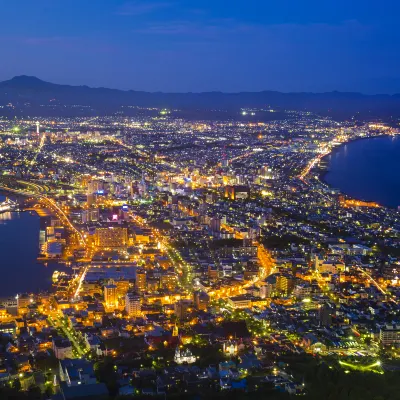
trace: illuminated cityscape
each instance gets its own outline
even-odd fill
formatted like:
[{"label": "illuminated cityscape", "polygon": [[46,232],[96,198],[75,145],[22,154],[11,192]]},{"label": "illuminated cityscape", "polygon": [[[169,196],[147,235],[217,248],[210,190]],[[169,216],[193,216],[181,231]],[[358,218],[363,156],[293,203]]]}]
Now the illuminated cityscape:
[{"label": "illuminated cityscape", "polygon": [[18,0],[2,2],[0,35],[0,400],[347,400],[400,400],[400,52],[400,1],[327,0],[278,1],[244,0]]},{"label": "illuminated cityscape", "polygon": [[[1,212],[30,211],[40,215],[39,262],[56,262],[65,269],[54,271],[52,290],[33,293],[18,293],[16,298],[2,299],[0,333],[8,338],[7,352],[14,361],[12,368],[5,357],[0,367],[5,382],[18,382],[22,389],[35,385],[48,395],[70,397],[79,385],[84,385],[89,396],[168,396],[179,393],[273,390],[277,394],[307,394],[307,384],[296,369],[296,357],[300,364],[322,360],[329,368],[348,373],[359,371],[383,375],[399,358],[400,334],[399,307],[400,271],[397,210],[346,196],[324,184],[325,156],[344,143],[361,138],[398,134],[400,130],[384,123],[339,122],[310,113],[289,111],[268,122],[248,120],[185,120],[161,109],[156,116],[125,117],[2,119],[1,124],[1,190],[10,197],[1,206]],[[256,115],[269,111],[251,110]]]}]

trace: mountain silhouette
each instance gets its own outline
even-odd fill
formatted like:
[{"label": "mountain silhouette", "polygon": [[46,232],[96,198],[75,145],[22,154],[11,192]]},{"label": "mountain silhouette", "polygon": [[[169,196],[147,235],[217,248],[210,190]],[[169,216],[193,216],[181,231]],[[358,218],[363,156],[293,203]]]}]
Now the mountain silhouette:
[{"label": "mountain silhouette", "polygon": [[239,113],[241,108],[251,107],[258,108],[273,108],[281,110],[291,110],[315,112],[324,115],[342,115],[347,117],[361,115],[365,117],[379,117],[400,116],[400,94],[390,95],[385,94],[375,95],[367,95],[359,93],[343,92],[309,93],[310,92],[286,93],[274,91],[247,92],[233,93],[212,92],[194,93],[174,93],[152,92],[103,88],[93,88],[86,86],[79,86],[63,85],[47,82],[33,76],[21,75],[0,83],[0,106],[12,103],[12,107],[4,107],[0,109],[0,114],[15,113],[31,115],[45,115],[51,113],[55,115],[68,115],[72,116],[86,114],[110,115],[130,107],[146,107],[178,109],[185,111],[192,110],[202,110],[221,109]]}]

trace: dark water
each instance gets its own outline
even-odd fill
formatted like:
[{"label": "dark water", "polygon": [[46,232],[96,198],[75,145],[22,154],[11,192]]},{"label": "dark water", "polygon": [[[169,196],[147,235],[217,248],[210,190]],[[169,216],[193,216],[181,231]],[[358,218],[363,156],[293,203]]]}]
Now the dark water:
[{"label": "dark water", "polygon": [[329,164],[329,171],[325,176],[325,181],[331,186],[355,198],[364,200],[375,201],[382,205],[395,208],[400,205],[400,137],[378,137],[351,142],[343,146],[326,158]]},{"label": "dark water", "polygon": [[[63,269],[55,263],[50,264],[46,267],[43,263],[39,263],[36,261],[39,251],[39,240],[40,218],[27,212],[20,213],[0,213],[0,298],[26,292],[37,292],[42,289],[49,289],[51,286],[51,280],[54,269]],[[0,202],[4,201],[5,197],[0,194]]]}]

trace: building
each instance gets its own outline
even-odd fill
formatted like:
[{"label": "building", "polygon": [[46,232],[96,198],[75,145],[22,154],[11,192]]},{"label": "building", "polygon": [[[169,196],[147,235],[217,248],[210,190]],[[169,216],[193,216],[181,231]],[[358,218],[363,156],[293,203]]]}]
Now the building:
[{"label": "building", "polygon": [[97,247],[114,248],[122,247],[127,246],[128,242],[128,235],[127,228],[121,227],[108,227],[104,228],[96,228],[95,239],[95,244]]},{"label": "building", "polygon": [[334,312],[334,309],[328,304],[324,304],[320,307],[318,315],[319,322],[321,326],[327,327],[331,326],[332,322],[332,316]]},{"label": "building", "polygon": [[400,345],[400,325],[386,325],[380,329],[380,334],[379,336],[381,344],[385,346]]},{"label": "building", "polygon": [[136,290],[140,293],[142,293],[146,291],[147,283],[146,271],[143,269],[137,269],[136,271],[136,275],[135,286]]},{"label": "building", "polygon": [[308,298],[311,294],[311,286],[307,283],[302,283],[296,285],[293,292],[293,296],[299,299],[301,299]]},{"label": "building", "polygon": [[160,278],[160,288],[172,290],[176,288],[177,282],[177,277],[175,273],[173,272],[165,272],[167,273],[163,273]]},{"label": "building", "polygon": [[61,359],[59,362],[59,374],[61,382],[65,382],[67,386],[73,386],[93,384],[97,383],[94,371],[93,366],[90,362],[84,359]]},{"label": "building", "polygon": [[129,317],[140,317],[141,315],[141,300],[140,296],[130,292],[128,292],[125,297],[125,309]]},{"label": "building", "polygon": [[229,297],[228,300],[228,304],[232,306],[234,308],[250,308],[251,306],[251,300],[249,296],[243,295],[238,295],[240,296]]},{"label": "building", "polygon": [[217,217],[219,216],[214,216],[211,220],[210,225],[210,229],[211,227],[212,232],[220,232],[221,228],[221,218]]},{"label": "building", "polygon": [[18,314],[26,314],[28,311],[28,307],[32,302],[32,298],[30,297],[26,294],[21,294],[23,295],[17,295],[17,304]]},{"label": "building", "polygon": [[92,209],[84,210],[82,212],[82,223],[86,223],[95,222],[99,221],[100,217],[99,216],[99,211],[96,207],[96,209]]},{"label": "building", "polygon": [[225,189],[225,198],[228,198],[232,200],[245,199],[249,198],[250,196],[250,191],[249,187],[240,185],[242,186],[226,186]]},{"label": "building", "polygon": [[190,364],[196,362],[196,358],[188,348],[184,349],[182,349],[179,347],[177,347],[175,353],[174,360],[177,364],[181,364],[185,363]]},{"label": "building", "polygon": [[295,282],[295,278],[293,276],[286,274],[279,274],[276,279],[276,290],[282,294],[283,296],[287,297],[293,290]]},{"label": "building", "polygon": [[118,307],[117,288],[117,286],[115,285],[113,280],[110,280],[110,282],[108,285],[104,286],[104,297],[105,303],[107,308],[113,308]]},{"label": "building", "polygon": [[315,258],[315,268],[318,272],[323,273],[338,274],[336,273],[343,272],[345,269],[345,265],[339,261],[328,259],[329,260],[319,259],[317,255]]},{"label": "building", "polygon": [[195,291],[193,295],[194,295],[194,305],[197,311],[198,310],[206,310],[208,306],[210,298],[209,297],[207,293],[202,291]]},{"label": "building", "polygon": [[191,303],[189,300],[178,300],[174,305],[174,310],[176,317],[180,320],[185,320],[189,311]]},{"label": "building", "polygon": [[48,239],[43,248],[44,252],[48,258],[58,258],[62,256],[63,249],[66,243],[65,239]]},{"label": "building", "polygon": [[73,348],[71,343],[69,340],[62,337],[55,337],[52,342],[52,346],[54,353],[55,357],[60,360],[69,359],[70,359],[74,357],[73,352]]},{"label": "building", "polygon": [[12,323],[0,323],[0,334],[6,334],[14,336],[17,334],[17,327],[15,322],[10,322]]}]

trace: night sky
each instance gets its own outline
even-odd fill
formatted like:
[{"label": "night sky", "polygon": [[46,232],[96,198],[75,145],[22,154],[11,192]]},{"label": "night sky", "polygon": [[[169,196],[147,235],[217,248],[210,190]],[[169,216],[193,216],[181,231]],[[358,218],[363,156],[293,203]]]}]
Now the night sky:
[{"label": "night sky", "polygon": [[153,91],[250,91],[269,90],[292,91],[328,91],[333,90],[360,91],[366,93],[400,93],[400,30],[399,26],[400,2],[393,0],[246,0],[139,0],[135,1],[109,0],[0,0],[1,11],[0,38],[0,81],[22,74],[37,76],[42,79],[58,83]]}]

